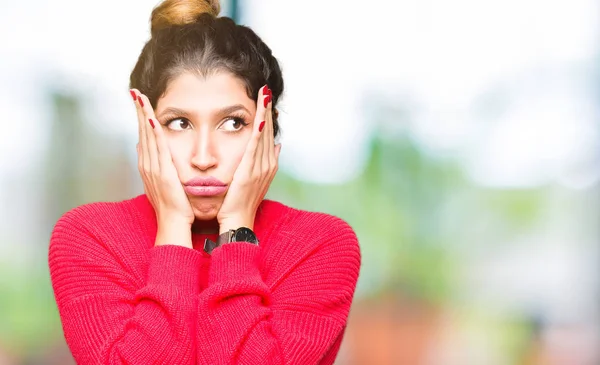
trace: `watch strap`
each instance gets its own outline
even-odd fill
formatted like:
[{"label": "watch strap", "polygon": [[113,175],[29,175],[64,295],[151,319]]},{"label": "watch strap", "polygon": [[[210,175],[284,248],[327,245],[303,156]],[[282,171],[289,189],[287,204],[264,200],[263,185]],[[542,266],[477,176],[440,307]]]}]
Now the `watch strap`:
[{"label": "watch strap", "polygon": [[213,250],[217,247],[218,247],[217,243],[207,238],[205,240],[204,247],[204,251],[209,254],[211,254]]},{"label": "watch strap", "polygon": [[232,237],[234,232],[236,231],[233,230],[229,230],[217,236],[217,241],[215,242],[209,239],[205,239],[204,247],[204,251],[210,254],[211,254],[213,250],[217,247],[221,246],[222,244],[231,242]]},{"label": "watch strap", "polygon": [[254,242],[250,242],[250,243],[258,245],[259,243],[251,229],[244,227],[242,227],[237,230],[231,229],[221,234],[217,238],[217,243],[209,239],[205,239],[204,247],[204,251],[211,254],[214,249],[224,244],[229,243],[235,241],[236,232],[240,232],[250,233],[252,238]]}]

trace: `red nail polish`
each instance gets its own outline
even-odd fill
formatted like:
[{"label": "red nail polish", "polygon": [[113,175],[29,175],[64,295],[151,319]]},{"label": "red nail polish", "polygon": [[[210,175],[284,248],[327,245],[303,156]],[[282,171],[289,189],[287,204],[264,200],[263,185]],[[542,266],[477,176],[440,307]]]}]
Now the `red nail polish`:
[{"label": "red nail polish", "polygon": [[155,128],[155,127],[154,123],[152,119],[149,119],[149,122],[153,129]]},{"label": "red nail polish", "polygon": [[263,129],[265,124],[265,121],[262,121],[259,126],[259,132],[262,132]]},{"label": "red nail polish", "polygon": [[269,89],[268,85],[265,85],[263,92],[264,95],[266,95],[270,93],[270,89]]},{"label": "red nail polish", "polygon": [[130,90],[130,93],[132,97],[134,102],[135,102],[136,98],[136,95],[134,91],[132,90]]},{"label": "red nail polish", "polygon": [[268,104],[271,100],[271,96],[269,95],[267,95],[264,100],[264,107],[266,108]]},{"label": "red nail polish", "polygon": [[144,107],[144,103],[143,102],[141,96],[137,96],[139,97],[137,98],[139,103],[140,103],[141,107]]}]

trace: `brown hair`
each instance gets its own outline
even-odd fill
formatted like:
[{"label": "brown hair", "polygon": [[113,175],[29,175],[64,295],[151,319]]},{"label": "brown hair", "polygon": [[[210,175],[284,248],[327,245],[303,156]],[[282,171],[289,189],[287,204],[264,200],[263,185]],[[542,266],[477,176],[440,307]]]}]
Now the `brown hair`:
[{"label": "brown hair", "polygon": [[165,0],[151,12],[151,38],[145,45],[130,76],[130,88],[135,88],[147,95],[154,108],[159,98],[165,92],[169,82],[184,72],[190,72],[205,76],[221,71],[229,72],[244,82],[248,97],[257,100],[259,89],[266,83],[272,91],[274,131],[275,136],[279,134],[278,114],[276,106],[283,92],[284,84],[280,67],[270,48],[248,27],[236,24],[230,17],[218,17],[220,9],[219,0]]}]

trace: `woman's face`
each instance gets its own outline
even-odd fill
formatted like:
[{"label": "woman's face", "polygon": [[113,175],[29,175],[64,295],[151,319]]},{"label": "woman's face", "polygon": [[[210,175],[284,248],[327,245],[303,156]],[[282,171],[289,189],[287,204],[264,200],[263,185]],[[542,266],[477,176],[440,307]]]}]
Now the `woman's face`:
[{"label": "woman's face", "polygon": [[[243,82],[229,73],[221,72],[205,77],[189,73],[182,74],[169,83],[164,94],[157,102],[155,114],[164,131],[179,178],[182,184],[195,177],[213,177],[230,186],[234,173],[241,160],[250,137],[256,111],[256,102],[248,97]],[[187,194],[197,220],[214,220],[226,194],[225,192],[214,196],[198,196]]]}]

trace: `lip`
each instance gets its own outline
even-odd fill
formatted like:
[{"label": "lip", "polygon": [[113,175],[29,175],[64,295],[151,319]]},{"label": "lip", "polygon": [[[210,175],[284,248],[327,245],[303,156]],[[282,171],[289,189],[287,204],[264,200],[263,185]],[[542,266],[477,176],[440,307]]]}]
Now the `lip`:
[{"label": "lip", "polygon": [[208,177],[196,177],[191,179],[184,183],[184,185],[189,186],[226,186],[227,184],[214,177],[210,176]]},{"label": "lip", "polygon": [[207,177],[196,177],[191,179],[184,183],[184,189],[187,194],[195,196],[213,196],[221,194],[227,191],[227,184],[214,177],[211,176]]},{"label": "lip", "polygon": [[219,195],[227,191],[227,186],[213,186],[208,185],[206,186],[184,186],[184,189],[187,194],[195,196],[214,196]]}]

